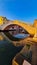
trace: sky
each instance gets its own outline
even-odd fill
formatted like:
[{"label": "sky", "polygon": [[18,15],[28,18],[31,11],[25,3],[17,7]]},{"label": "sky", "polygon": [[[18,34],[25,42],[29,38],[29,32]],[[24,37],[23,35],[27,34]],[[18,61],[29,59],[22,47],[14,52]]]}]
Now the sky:
[{"label": "sky", "polygon": [[36,20],[37,18],[37,0],[0,0],[0,16],[4,16],[11,20],[18,20],[28,22],[33,23],[35,18]]}]

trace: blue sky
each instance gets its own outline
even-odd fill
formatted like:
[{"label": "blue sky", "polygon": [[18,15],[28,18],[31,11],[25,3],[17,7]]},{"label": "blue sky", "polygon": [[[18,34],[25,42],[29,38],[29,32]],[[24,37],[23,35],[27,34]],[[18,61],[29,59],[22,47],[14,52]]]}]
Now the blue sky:
[{"label": "blue sky", "polygon": [[8,19],[15,20],[15,19],[20,20],[27,22],[33,23],[34,19],[37,19],[37,0],[0,0],[0,16],[6,16]]}]

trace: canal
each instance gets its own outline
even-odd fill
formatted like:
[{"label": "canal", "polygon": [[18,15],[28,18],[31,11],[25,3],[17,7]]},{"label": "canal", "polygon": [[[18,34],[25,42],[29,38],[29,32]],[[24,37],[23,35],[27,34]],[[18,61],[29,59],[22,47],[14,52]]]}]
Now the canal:
[{"label": "canal", "polygon": [[14,57],[23,47],[22,46],[16,47],[7,41],[5,40],[1,41],[0,42],[0,65],[11,65],[11,62]]}]

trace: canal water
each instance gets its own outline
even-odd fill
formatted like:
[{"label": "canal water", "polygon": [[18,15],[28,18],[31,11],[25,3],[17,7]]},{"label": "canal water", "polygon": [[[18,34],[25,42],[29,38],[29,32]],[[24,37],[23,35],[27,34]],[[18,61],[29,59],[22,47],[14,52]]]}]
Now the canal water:
[{"label": "canal water", "polygon": [[[2,40],[4,41],[0,41],[0,65],[11,65],[12,58],[13,59],[16,55],[16,54],[22,50],[23,46],[21,46],[17,47],[13,45],[13,44],[6,40]],[[24,36],[26,35],[21,35],[19,34],[14,37],[22,38],[27,36],[29,35]]]},{"label": "canal water", "polygon": [[22,46],[16,47],[13,45],[12,44],[12,43],[7,42],[9,41],[4,40],[2,41],[0,41],[0,65],[11,65],[11,61],[14,57],[23,47]]}]

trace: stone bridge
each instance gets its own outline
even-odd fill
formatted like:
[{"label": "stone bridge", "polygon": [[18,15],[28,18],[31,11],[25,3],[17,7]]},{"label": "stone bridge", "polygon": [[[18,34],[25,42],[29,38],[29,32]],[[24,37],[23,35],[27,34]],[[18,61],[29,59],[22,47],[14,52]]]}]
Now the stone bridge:
[{"label": "stone bridge", "polygon": [[[34,41],[35,40],[36,41],[36,27],[34,25],[30,25],[26,23],[17,20],[14,20],[14,21],[8,21],[8,22],[0,26],[0,30],[9,30],[9,28],[11,28],[13,25],[16,25],[22,27],[27,32],[27,34],[29,34],[29,36],[25,38],[22,39],[21,38],[16,38],[16,37],[10,35],[8,32],[7,33],[6,32],[3,33],[2,31],[3,36],[5,36],[7,40],[11,41],[11,42],[14,42],[14,44],[18,46],[18,45],[21,45],[21,44],[19,44],[19,43],[22,43],[22,40],[23,42],[30,42],[30,41]],[[15,41],[17,42],[15,43]],[[9,27],[10,26],[10,27]],[[25,34],[25,33],[24,33]],[[32,42],[31,42],[32,43]],[[18,43],[18,44],[17,43]]]},{"label": "stone bridge", "polygon": [[[34,24],[31,25],[27,23],[16,20],[10,21],[12,20],[7,20],[7,18],[5,17],[0,17],[0,30],[2,30],[2,31],[4,30],[8,31],[6,30],[10,30],[10,28],[12,28],[13,25],[19,26],[26,31],[25,32],[24,34],[29,34],[29,36],[25,38],[17,38],[12,35],[8,32],[3,32],[5,33],[1,32],[4,37],[8,40],[12,42],[16,42],[15,41],[18,43],[23,42],[21,41],[25,42],[29,42],[32,41],[37,42],[37,20],[34,21]],[[11,29],[11,30],[12,30],[13,29]],[[18,30],[17,29],[17,31],[18,31]],[[17,43],[15,43],[15,44],[16,44]]]},{"label": "stone bridge", "polygon": [[[0,30],[4,31],[4,30],[9,30],[9,26],[11,25],[12,26],[12,25],[17,25],[23,28],[25,30],[28,32],[29,36],[25,38],[21,39],[14,37],[14,36],[9,34],[9,32],[0,32],[4,37],[15,45],[15,46],[20,46],[20,45],[31,44],[32,46],[31,48],[33,53],[32,53],[32,63],[31,63],[32,65],[37,65],[37,61],[36,60],[37,60],[37,53],[36,53],[37,52],[37,20],[35,20],[33,25],[30,25],[30,24],[24,23],[25,22],[17,21],[17,20],[14,20],[14,21],[9,21],[6,18],[5,21],[3,21],[3,18],[1,16],[0,23],[1,25],[0,25]],[[23,49],[23,51],[21,53],[26,52],[24,51],[25,49]],[[4,22],[4,24],[3,23]],[[2,20],[2,21],[1,21]],[[7,20],[7,21],[6,20]],[[5,23],[6,22],[6,23]],[[35,42],[36,42],[36,43]]]}]

